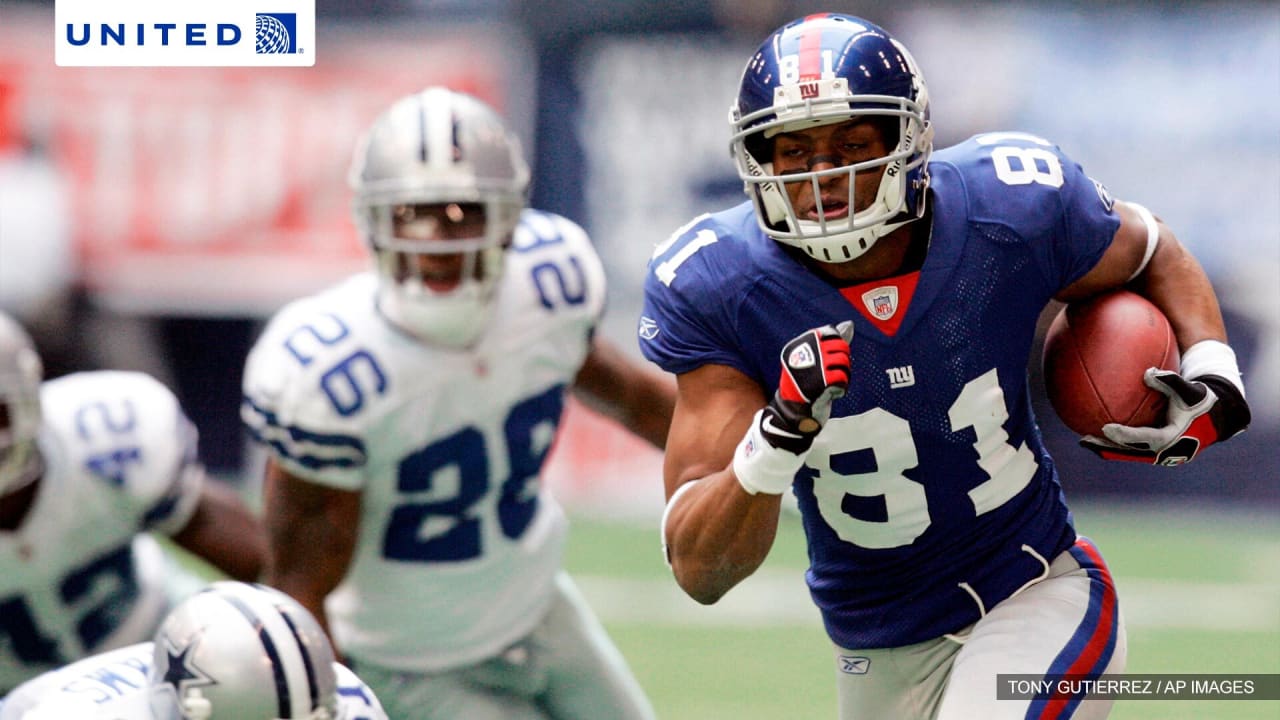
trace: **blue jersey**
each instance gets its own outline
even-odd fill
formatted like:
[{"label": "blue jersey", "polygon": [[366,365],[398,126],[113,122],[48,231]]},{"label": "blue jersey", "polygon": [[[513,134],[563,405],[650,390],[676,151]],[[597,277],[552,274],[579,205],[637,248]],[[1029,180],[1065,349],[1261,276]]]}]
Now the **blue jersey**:
[{"label": "blue jersey", "polygon": [[844,648],[896,647],[952,633],[977,620],[981,611],[965,584],[990,608],[1042,572],[1043,566],[1024,546],[1048,560],[1072,545],[1076,536],[1052,461],[1043,445],[1031,406],[1026,372],[1038,317],[1054,294],[1089,271],[1102,256],[1120,225],[1107,192],[1049,142],[1019,133],[988,134],[935,153],[929,167],[933,226],[927,255],[919,273],[843,290],[817,275],[760,230],[750,203],[696,219],[655,250],[647,279],[639,342],[644,355],[670,372],[681,374],[708,363],[730,366],[750,376],[770,398],[778,387],[780,348],[807,329],[852,319],[851,381],[793,482],[807,536],[810,560],[806,580],[832,639]]}]

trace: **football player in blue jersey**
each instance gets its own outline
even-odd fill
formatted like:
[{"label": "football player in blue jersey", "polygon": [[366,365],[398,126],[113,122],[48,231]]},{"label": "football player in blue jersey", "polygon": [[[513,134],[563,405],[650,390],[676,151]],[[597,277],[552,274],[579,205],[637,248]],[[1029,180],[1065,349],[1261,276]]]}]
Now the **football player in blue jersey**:
[{"label": "football player in blue jersey", "polygon": [[665,441],[675,397],[671,378],[629,357],[594,333],[605,300],[604,270],[585,232],[565,218],[524,208],[529,174],[517,141],[492,109],[470,96],[440,87],[400,99],[376,119],[357,148],[352,173],[356,219],[374,255],[375,269],[283,308],[267,327],[248,358],[242,416],[250,430],[269,449],[265,504],[271,544],[268,578],[327,622],[338,648],[379,695],[390,716],[407,720],[466,718],[470,720],[648,720],[654,713],[626,664],[561,567],[567,530],[566,516],[540,479],[570,389],[659,448]]},{"label": "football player in blue jersey", "polygon": [[679,586],[699,602],[714,603],[761,564],[774,541],[783,492],[795,493],[812,561],[805,577],[833,644],[841,718],[1100,718],[1109,713],[1110,702],[1063,695],[996,701],[996,674],[1099,676],[1124,668],[1125,635],[1114,583],[1096,546],[1075,532],[1059,481],[1032,414],[1026,371],[1038,317],[1051,300],[1074,301],[1123,285],[1149,298],[1170,318],[1182,351],[1181,372],[1147,371],[1144,381],[1170,398],[1162,428],[1109,427],[1082,442],[1106,458],[1174,465],[1243,430],[1250,419],[1239,372],[1209,280],[1168,228],[1139,204],[1115,201],[1053,142],[1020,132],[989,133],[933,153],[928,90],[905,46],[871,22],[839,14],[816,14],[793,21],[772,33],[746,65],[732,116],[732,152],[750,202],[696,218],[655,249],[647,278],[639,344],[646,356],[677,376],[679,400],[666,450],[663,541]]}]

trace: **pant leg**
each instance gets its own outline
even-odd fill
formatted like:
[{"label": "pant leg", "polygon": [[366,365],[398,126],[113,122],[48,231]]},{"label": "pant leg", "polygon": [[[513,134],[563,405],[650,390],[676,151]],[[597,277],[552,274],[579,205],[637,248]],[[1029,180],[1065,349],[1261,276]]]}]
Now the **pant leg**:
[{"label": "pant leg", "polygon": [[974,626],[963,647],[957,653],[936,719],[941,720],[1022,720],[1026,718],[1097,720],[1108,716],[1111,706],[1110,700],[1088,700],[1078,697],[1046,697],[1034,699],[996,700],[998,674],[1099,676],[1123,671],[1127,655],[1126,636],[1114,585],[1100,554],[1090,541],[1083,538],[1051,562],[1049,577],[996,606]]},{"label": "pant leg", "polygon": [[547,684],[540,702],[553,720],[653,720],[655,715],[649,700],[621,654],[581,595],[567,573],[561,572],[556,579],[557,593],[546,620],[529,637],[531,650],[546,672]]}]

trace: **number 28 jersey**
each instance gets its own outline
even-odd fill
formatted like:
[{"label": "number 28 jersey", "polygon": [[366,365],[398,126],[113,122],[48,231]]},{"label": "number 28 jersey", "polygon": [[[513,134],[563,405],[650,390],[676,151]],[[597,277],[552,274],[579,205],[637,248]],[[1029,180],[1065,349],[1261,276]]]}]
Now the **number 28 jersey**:
[{"label": "number 28 jersey", "polygon": [[604,273],[583,230],[564,218],[526,209],[508,253],[488,327],[472,349],[457,350],[423,344],[384,320],[375,304],[377,278],[365,273],[322,293],[288,305],[274,317],[251,352],[246,366],[242,420],[287,471],[322,485],[362,492],[360,527],[352,566],[325,606],[342,653],[391,668],[434,672],[496,655],[529,632],[549,608],[554,576],[561,564],[567,524],[562,511],[540,483],[540,471],[554,440],[567,390],[583,362],[604,301]]},{"label": "number 28 jersey", "polygon": [[809,545],[808,585],[833,641],[846,648],[897,647],[963,629],[983,612],[966,587],[989,609],[1044,570],[1038,556],[1050,560],[1073,543],[1075,534],[1052,460],[1043,445],[1030,403],[1026,372],[1038,317],[1056,292],[1085,274],[1100,259],[1120,224],[1109,195],[1049,142],[1025,134],[1003,133],[980,136],[934,154],[929,167],[932,234],[926,259],[918,274],[847,288],[839,288],[806,269],[788,249],[762,234],[749,204],[696,219],[655,250],[646,283],[639,347],[648,358],[677,375],[709,363],[731,366],[755,380],[769,398],[778,388],[780,350],[789,340],[812,327],[854,320],[851,381],[793,482]]}]

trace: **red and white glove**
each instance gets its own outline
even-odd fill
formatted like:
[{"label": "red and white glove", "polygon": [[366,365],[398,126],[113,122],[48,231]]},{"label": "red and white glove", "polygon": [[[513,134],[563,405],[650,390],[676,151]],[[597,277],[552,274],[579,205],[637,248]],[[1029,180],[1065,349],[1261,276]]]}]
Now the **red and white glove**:
[{"label": "red and white glove", "polygon": [[807,331],[787,343],[781,351],[781,373],[778,389],[770,402],[755,415],[751,426],[735,452],[733,468],[740,484],[750,493],[782,494],[789,487],[812,445],[814,439],[830,416],[832,402],[845,394],[850,378],[850,345],[853,335],[853,322],[845,321],[836,326],[827,325]]},{"label": "red and white glove", "polygon": [[[1226,440],[1246,429],[1251,420],[1251,413],[1243,393],[1233,354],[1225,344],[1207,341],[1213,345],[1199,344],[1189,349],[1183,359],[1183,371],[1186,375],[1150,367],[1144,374],[1144,383],[1168,397],[1167,423],[1162,427],[1134,427],[1111,423],[1102,427],[1105,438],[1086,436],[1079,443],[1104,459],[1142,462],[1162,466],[1176,466],[1192,460],[1209,445]],[[1222,374],[1205,373],[1189,377],[1203,363],[1196,360],[1206,353],[1196,353],[1197,347],[1212,351],[1214,359],[1222,359],[1225,364],[1213,363],[1209,366]]]}]

